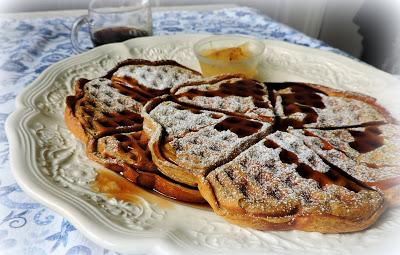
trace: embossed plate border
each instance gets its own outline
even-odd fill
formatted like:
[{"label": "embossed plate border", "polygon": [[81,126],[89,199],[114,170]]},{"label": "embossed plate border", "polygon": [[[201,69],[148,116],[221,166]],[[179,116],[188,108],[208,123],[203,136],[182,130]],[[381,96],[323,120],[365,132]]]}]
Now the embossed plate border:
[{"label": "embossed plate border", "polygon": [[[200,69],[191,49],[194,42],[207,35],[176,35],[133,39],[126,42],[99,47],[77,56],[71,57],[49,67],[28,87],[17,97],[16,109],[7,120],[6,129],[10,144],[10,154],[12,169],[18,183],[28,195],[64,216],[88,238],[104,247],[121,252],[156,254],[212,254],[216,253],[243,254],[263,254],[267,253],[282,254],[304,253],[311,254],[349,254],[356,253],[372,254],[376,251],[396,252],[400,250],[400,245],[397,239],[400,226],[400,209],[389,210],[371,229],[358,233],[342,235],[327,235],[297,231],[279,232],[275,231],[265,232],[242,228],[227,223],[210,211],[178,203],[170,208],[162,208],[158,205],[138,196],[138,203],[133,204],[111,198],[90,189],[90,182],[94,180],[98,166],[86,158],[83,146],[75,140],[66,128],[63,119],[64,99],[67,94],[71,94],[73,81],[80,77],[93,78],[102,75],[119,61],[127,58],[164,59],[172,59],[195,69]],[[396,78],[370,66],[336,54],[277,41],[266,41],[266,50],[260,64],[260,79],[271,81],[304,81],[325,84],[338,88],[364,93],[377,97],[382,104],[393,109],[400,109],[400,84]],[[393,111],[393,115],[400,117],[399,112]]]}]

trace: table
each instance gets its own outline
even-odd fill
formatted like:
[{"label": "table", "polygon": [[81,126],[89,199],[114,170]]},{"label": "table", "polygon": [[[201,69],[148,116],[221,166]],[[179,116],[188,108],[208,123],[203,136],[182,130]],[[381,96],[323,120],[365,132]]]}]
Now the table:
[{"label": "table", "polygon": [[[4,129],[5,120],[14,109],[15,98],[22,89],[27,86],[44,70],[50,65],[75,54],[70,43],[70,28],[78,12],[60,12],[52,15],[40,14],[29,15],[25,14],[13,16],[9,15],[0,18],[0,29],[2,36],[0,40],[0,189],[0,254],[28,254],[32,255],[47,254],[118,254],[96,245],[84,237],[77,229],[61,216],[27,197],[15,181],[12,175],[9,160],[7,139]],[[153,34],[158,35],[184,33],[241,34],[256,36],[260,38],[275,39],[344,54],[320,41],[309,37],[289,27],[272,20],[255,9],[244,7],[219,6],[209,7],[164,8],[153,10]]]}]

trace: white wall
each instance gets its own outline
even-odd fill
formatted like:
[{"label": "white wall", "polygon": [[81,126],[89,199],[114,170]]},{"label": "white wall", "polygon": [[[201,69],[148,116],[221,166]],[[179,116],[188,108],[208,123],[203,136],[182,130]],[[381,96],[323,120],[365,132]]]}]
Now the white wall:
[{"label": "white wall", "polygon": [[325,14],[319,36],[320,39],[357,57],[361,56],[362,46],[362,36],[358,32],[359,27],[353,23],[353,19],[356,14],[364,2],[364,0],[336,0],[328,2]]}]

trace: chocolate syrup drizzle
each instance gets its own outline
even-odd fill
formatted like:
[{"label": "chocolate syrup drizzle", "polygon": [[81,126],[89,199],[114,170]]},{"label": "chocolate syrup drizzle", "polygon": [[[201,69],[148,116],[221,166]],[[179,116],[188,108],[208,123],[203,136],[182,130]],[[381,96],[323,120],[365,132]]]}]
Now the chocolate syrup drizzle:
[{"label": "chocolate syrup drizzle", "polygon": [[[268,95],[275,113],[276,118],[274,123],[273,130],[286,131],[289,127],[296,128],[303,128],[305,124],[314,123],[318,120],[318,113],[312,108],[317,108],[322,109],[326,107],[322,100],[321,94],[326,95],[323,91],[299,84],[295,83],[265,83]],[[303,163],[300,163],[296,154],[281,148],[280,156],[280,160],[284,163],[297,165],[296,170],[298,174],[304,178],[316,180],[321,188],[329,184],[334,184],[342,186],[354,192],[371,188],[351,176],[341,169],[324,160],[324,161],[330,168],[329,172],[323,173],[315,170]],[[219,90],[211,91],[202,91],[192,88],[186,92],[176,96],[174,102],[192,107],[198,107],[188,103],[179,102],[178,98],[183,97],[190,99],[199,96],[211,97],[216,96],[224,97],[233,96],[252,97],[256,106],[268,108],[268,104],[261,99],[266,93],[261,86],[250,81],[241,81],[234,84],[227,83],[221,84]],[[340,127],[321,128],[331,130],[347,128],[366,127],[365,131],[349,131],[354,138],[354,141],[350,143],[350,146],[361,153],[366,153],[375,149],[383,145],[384,143],[379,126],[385,124],[384,122],[372,122],[359,125]],[[257,132],[259,128],[251,125],[252,123],[244,123],[244,119],[249,118],[240,114],[240,118],[234,117],[229,117],[214,127],[218,130],[229,130],[235,133],[240,137],[248,136]],[[286,116],[298,112],[306,113],[306,117],[301,121],[288,118],[283,118],[277,115],[275,110],[277,95],[276,91],[287,88],[291,88],[291,93],[281,94],[284,113]],[[264,144],[270,148],[278,148],[279,146],[271,140],[266,140]],[[323,145],[325,150],[333,149],[332,145],[328,143]],[[229,115],[235,116],[235,114],[224,112]],[[253,122],[257,124],[261,124],[257,122]]]},{"label": "chocolate syrup drizzle", "polygon": [[[261,85],[251,80],[241,80],[234,83],[222,83],[218,90],[207,91],[203,91],[193,88],[179,95],[170,95],[167,99],[177,103],[185,109],[188,109],[194,113],[198,113],[202,110],[209,110],[224,113],[230,116],[214,126],[218,131],[229,130],[241,137],[249,136],[259,131],[262,126],[260,122],[254,121],[243,114],[233,113],[218,109],[207,109],[188,103],[179,102],[179,98],[184,97],[191,99],[198,96],[211,97],[219,96],[220,97],[236,96],[245,97],[251,97],[255,105],[260,108],[270,108],[269,103],[264,101],[263,96],[267,94],[272,104],[272,109],[275,113],[274,130],[286,131],[288,127],[299,128],[303,128],[305,124],[314,123],[318,120],[318,113],[312,108],[317,108],[322,109],[326,107],[323,102],[320,94],[325,95],[327,94],[314,88],[295,83],[265,83],[266,89]],[[298,174],[304,178],[316,180],[321,188],[329,184],[337,184],[355,192],[365,189],[371,189],[342,170],[328,162],[324,161],[330,168],[329,172],[323,173],[315,170],[303,163],[300,163],[296,154],[282,148],[279,155],[281,162],[289,164],[296,164],[296,170]],[[378,126],[385,123],[376,123],[357,125],[351,127],[360,127],[366,125],[365,131],[349,131],[355,140],[349,144],[350,146],[361,153],[366,153],[375,149],[383,145],[384,141]],[[131,96],[136,100],[144,104],[153,97],[167,93],[164,91],[153,91],[135,84],[134,86],[126,86],[116,81],[114,86],[122,93]],[[290,115],[294,113],[301,112],[306,114],[305,118],[301,121],[280,117],[276,114],[275,110],[277,94],[273,92],[287,88],[291,88],[291,93],[284,94],[280,95],[282,99],[283,109],[285,115]],[[266,140],[264,144],[270,148],[278,148],[279,146],[271,140]],[[132,85],[135,82],[129,81],[127,82]],[[331,129],[341,129],[345,127],[338,128],[328,128]],[[331,149],[327,145],[325,149]],[[133,90],[130,94],[129,90]]]}]

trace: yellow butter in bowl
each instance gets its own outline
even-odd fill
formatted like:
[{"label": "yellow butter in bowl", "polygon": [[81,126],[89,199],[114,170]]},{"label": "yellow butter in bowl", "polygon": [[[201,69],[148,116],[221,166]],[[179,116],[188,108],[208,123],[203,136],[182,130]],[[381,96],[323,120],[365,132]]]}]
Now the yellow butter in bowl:
[{"label": "yellow butter in bowl", "polygon": [[204,76],[210,76],[231,73],[239,73],[245,75],[249,78],[253,78],[257,73],[257,67],[260,55],[263,53],[265,47],[263,43],[253,38],[241,36],[213,36],[199,41],[195,44],[194,49],[196,55],[199,61],[202,72]]},{"label": "yellow butter in bowl", "polygon": [[231,61],[236,61],[248,59],[250,56],[251,58],[251,51],[250,53],[248,46],[248,42],[237,47],[232,47],[221,49],[211,49],[203,51],[202,54],[205,57],[216,60]]}]

